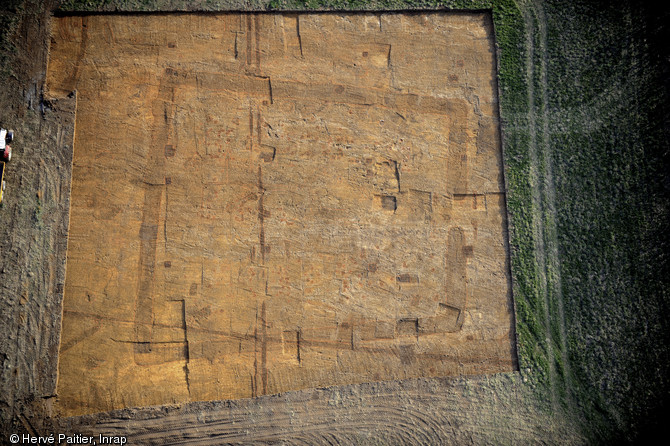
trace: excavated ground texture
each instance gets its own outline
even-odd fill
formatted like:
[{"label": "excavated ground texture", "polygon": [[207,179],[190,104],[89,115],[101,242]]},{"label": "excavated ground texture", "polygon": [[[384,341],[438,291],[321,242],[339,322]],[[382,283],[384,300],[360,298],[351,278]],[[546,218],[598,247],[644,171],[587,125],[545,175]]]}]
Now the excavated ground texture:
[{"label": "excavated ground texture", "polygon": [[488,14],[254,14],[60,17],[55,19],[48,72],[48,94],[55,97],[77,92],[71,212],[56,408],[62,416],[128,407],[200,400],[244,398],[306,388],[403,378],[493,373],[515,369],[511,299],[492,24]]}]

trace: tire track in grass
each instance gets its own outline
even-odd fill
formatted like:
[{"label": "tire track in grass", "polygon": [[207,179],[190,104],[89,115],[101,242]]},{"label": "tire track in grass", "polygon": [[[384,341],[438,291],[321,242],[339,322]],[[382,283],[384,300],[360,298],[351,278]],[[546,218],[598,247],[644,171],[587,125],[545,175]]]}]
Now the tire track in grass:
[{"label": "tire track in grass", "polygon": [[[525,2],[519,5],[523,15],[526,32],[526,46],[528,53],[526,64],[526,74],[528,81],[528,97],[529,101],[528,118],[530,173],[532,212],[532,235],[534,242],[534,253],[538,280],[537,289],[537,303],[540,308],[537,317],[542,319],[545,331],[545,339],[538,339],[538,344],[543,348],[548,370],[541,371],[548,374],[548,382],[552,408],[557,408],[558,401],[557,390],[557,373],[554,360],[554,344],[552,339],[550,306],[547,273],[547,263],[544,219],[546,210],[543,203],[545,196],[545,179],[543,175],[542,165],[546,164],[544,158],[545,150],[538,146],[544,146],[546,138],[543,134],[538,135],[538,129],[542,132],[545,128],[537,126],[539,120],[544,121],[544,116],[538,117],[536,101],[544,99],[540,96],[545,91],[539,91],[539,95],[536,99],[536,87],[538,68],[535,63],[535,58],[538,50],[535,40],[539,33],[538,19],[533,5]],[[538,366],[543,369],[542,365]]]},{"label": "tire track in grass", "polygon": [[553,176],[553,162],[549,136],[549,127],[547,67],[547,33],[546,18],[541,0],[534,0],[522,5],[522,9],[526,28],[528,55],[526,71],[529,81],[528,93],[529,101],[529,121],[531,176],[532,191],[533,237],[535,241],[535,257],[539,281],[538,286],[538,298],[543,308],[540,317],[544,317],[545,337],[543,345],[545,349],[552,407],[555,409],[572,407],[572,398],[568,379],[570,371],[567,354],[566,335],[561,282],[557,232],[555,220],[556,210],[555,202],[556,194]]},{"label": "tire track in grass", "polygon": [[[558,250],[558,240],[555,216],[557,215],[556,206],[556,190],[554,182],[553,165],[553,155],[549,135],[548,89],[547,72],[548,59],[547,46],[547,23],[542,0],[534,0],[533,7],[537,18],[541,56],[540,69],[540,79],[542,91],[542,144],[544,164],[545,168],[542,189],[543,218],[544,232],[545,278],[547,311],[555,310],[553,317],[547,320],[548,329],[550,333],[550,341],[558,344],[561,363],[558,371],[554,365],[554,372],[560,374],[562,388],[564,400],[562,401],[568,409],[574,407],[571,389],[569,384],[570,366],[567,354],[567,340],[560,269],[560,256]],[[552,328],[558,333],[558,339],[554,339]],[[549,360],[554,364],[554,357]]]}]

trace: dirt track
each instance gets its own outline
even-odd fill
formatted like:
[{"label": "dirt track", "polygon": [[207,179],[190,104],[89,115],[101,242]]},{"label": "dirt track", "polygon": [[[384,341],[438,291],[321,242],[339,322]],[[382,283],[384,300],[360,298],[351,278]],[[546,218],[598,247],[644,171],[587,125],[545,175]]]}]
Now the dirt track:
[{"label": "dirt track", "polygon": [[505,372],[515,368],[502,173],[491,24],[487,14],[203,15],[119,17],[110,16],[68,17],[55,20],[48,77],[49,97],[78,92],[71,211],[57,405],[59,414],[69,415],[149,404],[247,397],[320,386],[413,377]]}]

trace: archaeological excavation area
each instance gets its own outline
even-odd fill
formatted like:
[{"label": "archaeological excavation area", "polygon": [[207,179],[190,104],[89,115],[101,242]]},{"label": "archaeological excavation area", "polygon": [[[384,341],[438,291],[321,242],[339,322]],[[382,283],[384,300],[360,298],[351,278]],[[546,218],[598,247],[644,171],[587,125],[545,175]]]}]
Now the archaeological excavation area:
[{"label": "archaeological excavation area", "polygon": [[64,417],[122,408],[194,401],[247,398],[309,388],[411,378],[490,374],[517,369],[493,29],[489,13],[389,13],[84,15],[55,17],[47,73],[47,94],[52,97],[76,96],[76,111],[70,216],[55,410]]}]

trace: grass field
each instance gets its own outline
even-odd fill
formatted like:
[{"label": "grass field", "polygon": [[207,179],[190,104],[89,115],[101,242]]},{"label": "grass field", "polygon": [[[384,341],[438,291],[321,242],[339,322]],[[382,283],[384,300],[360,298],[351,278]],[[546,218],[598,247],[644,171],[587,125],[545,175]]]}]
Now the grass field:
[{"label": "grass field", "polygon": [[668,307],[668,227],[667,78],[663,80],[663,59],[668,51],[659,46],[668,33],[662,24],[664,12],[649,10],[627,3],[549,2],[546,7],[548,38],[546,42],[549,130],[556,194],[556,233],[559,247],[563,297],[568,334],[568,356],[572,372],[570,379],[578,405],[583,408],[589,431],[598,436],[621,435],[633,440],[659,422],[668,398],[668,322],[664,315]]},{"label": "grass field", "polygon": [[[670,216],[668,210],[668,51],[662,44],[668,41],[668,11],[640,6],[635,2],[550,1],[320,1],[222,1],[66,0],[61,3],[61,11],[239,10],[384,9],[448,8],[455,9],[492,9],[499,52],[499,80],[515,306],[520,370],[533,399],[547,403],[547,410],[579,423],[588,443],[634,442],[660,430],[669,395],[670,357],[668,346],[668,237]],[[3,72],[7,77],[12,55],[11,44],[4,33],[2,41]],[[11,28],[13,16],[4,14],[1,21]]]}]

